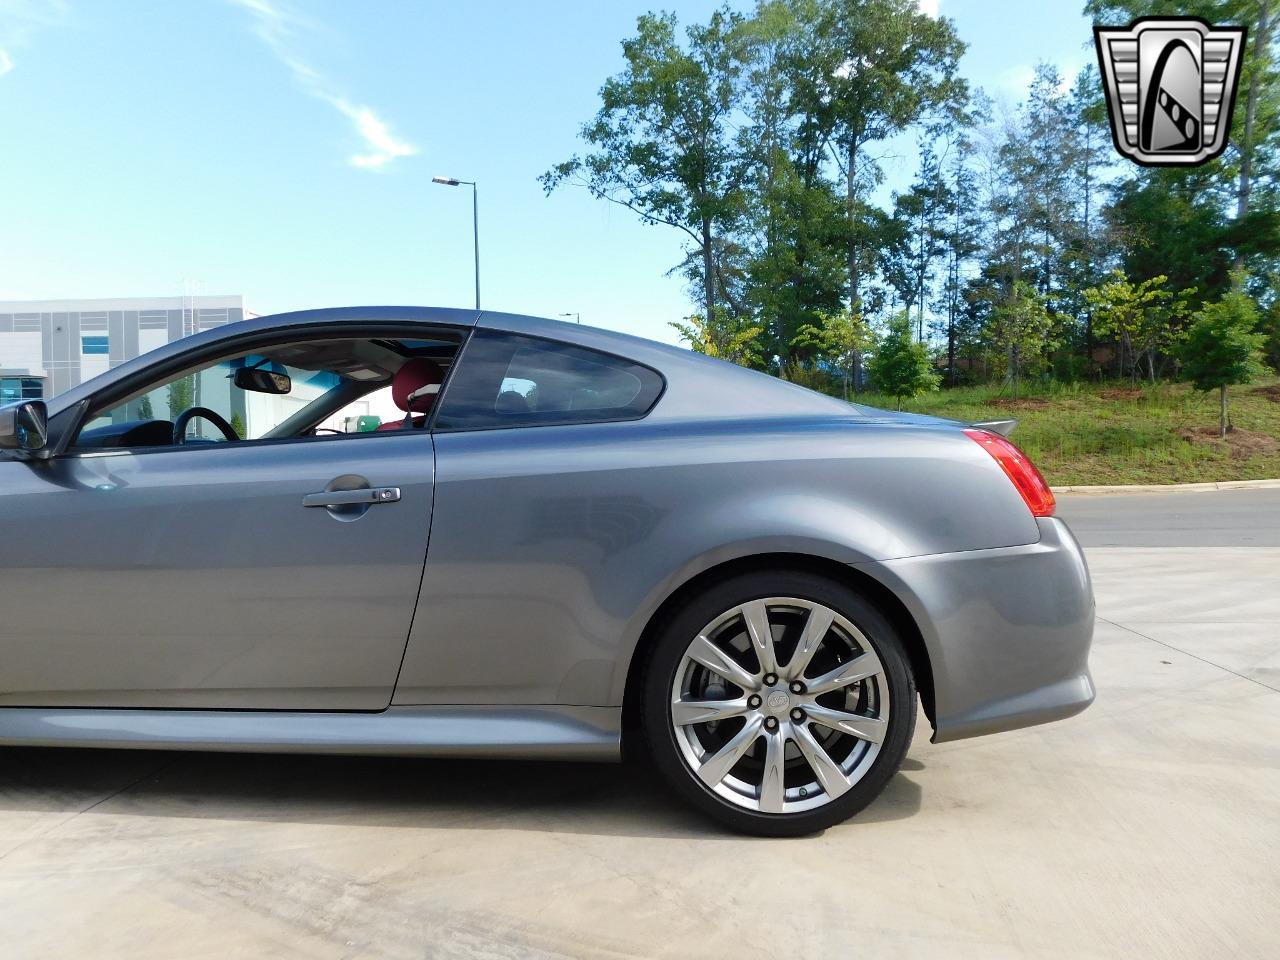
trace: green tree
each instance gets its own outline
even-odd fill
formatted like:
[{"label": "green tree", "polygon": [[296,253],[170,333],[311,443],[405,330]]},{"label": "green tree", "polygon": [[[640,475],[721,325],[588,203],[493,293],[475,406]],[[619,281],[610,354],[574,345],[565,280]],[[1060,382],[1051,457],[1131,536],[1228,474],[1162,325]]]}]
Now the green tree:
[{"label": "green tree", "polygon": [[[1249,269],[1249,289],[1280,344],[1280,220],[1280,77],[1276,55],[1278,0],[1086,0],[1096,21],[1123,25],[1139,14],[1189,13],[1250,27],[1228,151],[1198,168],[1142,169],[1116,157],[1096,68],[1065,78],[1052,64],[1038,63],[1021,103],[1008,111],[966,86],[957,69],[963,47],[950,20],[922,15],[915,0],[758,0],[749,13],[725,5],[690,27],[668,14],[645,14],[623,46],[623,69],[603,85],[597,115],[582,128],[583,151],[541,177],[547,192],[570,182],[633,211],[646,223],[671,225],[683,237],[685,258],[673,269],[687,275],[697,317],[676,325],[695,348],[829,388],[835,372],[858,391],[862,348],[840,349],[835,317],[879,318],[907,306],[918,339],[946,340],[946,379],[1006,377],[1016,393],[1024,376],[1049,370],[1069,378],[1094,367],[1094,340],[1115,337],[1119,373],[1155,379],[1163,373],[1190,312],[1226,294],[1234,264]],[[913,183],[885,204],[883,144],[903,142],[913,136],[920,156]],[[1108,271],[1124,272],[1122,290]]]},{"label": "green tree", "polygon": [[1070,213],[1064,232],[1061,268],[1061,303],[1063,311],[1069,315],[1083,318],[1083,325],[1077,332],[1085,361],[1083,368],[1093,368],[1095,340],[1092,307],[1083,297],[1083,290],[1098,284],[1111,257],[1110,248],[1103,243],[1100,228],[1104,176],[1115,160],[1098,69],[1091,63],[1078,73],[1071,92],[1068,111],[1072,126],[1069,139],[1069,179],[1066,185]]},{"label": "green tree", "polygon": [[1175,170],[1151,170],[1116,186],[1115,199],[1105,214],[1125,274],[1137,282],[1164,275],[1173,289],[1196,288],[1204,299],[1217,298],[1229,285],[1229,274],[1233,255],[1225,240],[1229,225],[1219,196],[1213,190],[1207,174]]},{"label": "green tree", "polygon": [[945,267],[941,287],[934,303],[940,316],[933,329],[946,341],[946,383],[955,387],[958,377],[957,357],[968,330],[965,317],[964,286],[966,269],[981,249],[982,212],[980,208],[975,174],[973,169],[974,147],[970,130],[961,128],[949,146],[949,155],[939,175],[942,180],[942,204],[937,226],[937,235]]},{"label": "green tree", "polygon": [[940,378],[932,363],[927,346],[917,341],[913,334],[911,319],[907,311],[903,309],[889,320],[886,332],[881,336],[868,364],[869,372],[875,387],[897,399],[897,408],[901,410],[903,400],[937,388]]},{"label": "green tree", "polygon": [[[1264,348],[1265,361],[1271,369],[1280,370],[1280,300],[1273,300],[1264,313],[1260,330],[1266,338],[1266,344]],[[1273,282],[1272,289],[1276,289]]]},{"label": "green tree", "polygon": [[713,13],[707,25],[687,26],[682,43],[674,14],[645,14],[638,18],[636,36],[622,42],[625,70],[606,81],[600,93],[602,105],[595,118],[582,128],[581,136],[594,150],[555,166],[539,178],[548,194],[566,181],[584,185],[593,196],[613,201],[635,212],[645,223],[669,225],[681,231],[692,243],[688,259],[701,265],[697,273],[705,316],[715,317],[717,294],[725,292],[716,268],[717,243],[742,212],[745,169],[734,135],[734,113],[740,107],[739,87],[746,51],[741,15],[725,6]]},{"label": "green tree", "polygon": [[1026,281],[1016,281],[1008,294],[994,300],[988,323],[988,335],[1003,356],[1006,376],[1016,398],[1022,373],[1030,369],[1056,345],[1054,319],[1048,311],[1041,295]]},{"label": "green tree", "polygon": [[877,222],[867,198],[883,175],[871,149],[877,143],[925,120],[936,119],[964,104],[968,87],[958,75],[958,62],[965,49],[950,20],[922,14],[915,0],[814,0],[800,5],[813,17],[812,41],[796,97],[808,104],[818,138],[837,147],[836,156],[845,186],[849,307],[861,311],[860,284],[869,252],[875,252],[878,238],[870,228]]},{"label": "green tree", "polygon": [[786,365],[813,359],[807,341],[797,335],[802,328],[823,326],[823,317],[841,311],[845,270],[840,249],[843,213],[826,182],[808,186],[788,156],[778,156],[768,174],[768,182],[759,184],[759,200],[753,213],[754,235],[747,241],[751,251],[747,266],[748,289],[745,298],[758,323],[767,331],[770,351]]},{"label": "green tree", "polygon": [[1030,248],[1038,290],[1049,304],[1060,286],[1063,254],[1071,224],[1072,206],[1070,199],[1072,158],[1075,151],[1076,123],[1069,95],[1063,91],[1062,76],[1052,64],[1037,64],[1023,113],[1024,151],[1015,156],[1014,164],[1020,175],[1018,184],[1033,239]]},{"label": "green tree", "polygon": [[915,306],[917,339],[924,341],[926,299],[934,278],[933,270],[935,262],[947,252],[945,232],[945,216],[950,198],[941,158],[936,154],[931,143],[926,142],[921,148],[919,169],[915,180],[907,191],[896,196],[894,202],[894,217],[899,223],[898,237],[901,241],[894,252],[898,262],[893,274],[900,285],[900,293],[904,301]]},{"label": "green tree", "polygon": [[194,405],[195,381],[194,376],[187,376],[174,381],[168,387],[168,407],[171,420],[182,412]]},{"label": "green tree", "polygon": [[807,324],[801,327],[796,338],[800,345],[808,348],[835,368],[842,375],[844,399],[849,400],[851,382],[856,377],[863,355],[874,343],[873,332],[862,316],[851,311],[846,310],[822,316],[819,325]]},{"label": "green tree", "polygon": [[1121,347],[1121,365],[1129,367],[1132,379],[1136,382],[1142,358],[1146,356],[1150,381],[1154,384],[1156,377],[1156,358],[1159,353],[1168,351],[1174,346],[1189,310],[1188,300],[1195,290],[1173,291],[1166,286],[1168,278],[1162,275],[1133,283],[1118,269],[1100,285],[1086,289],[1083,294],[1094,314],[1094,329],[1099,335],[1116,337]]},{"label": "green tree", "polygon": [[693,315],[687,318],[688,323],[669,322],[691,346],[694,351],[745,366],[758,367],[762,362],[762,328],[741,317],[720,309],[709,323],[703,315]]},{"label": "green tree", "polygon": [[999,123],[988,123],[983,146],[989,227],[990,273],[999,280],[1001,289],[1012,289],[1012,285],[1024,281],[1033,285],[1047,302],[1055,298],[1065,269],[1063,261],[1072,222],[1072,158],[1075,153],[1075,121],[1070,100],[1062,91],[1062,79],[1054,66],[1042,62],[1036,66],[1027,98],[1016,113],[1002,117]]},{"label": "green tree", "polygon": [[819,5],[813,0],[764,0],[744,26],[749,62],[742,87],[744,123],[737,139],[741,154],[750,164],[746,213],[739,221],[738,251],[743,252],[743,293],[732,306],[752,313],[765,330],[769,353],[777,358],[781,369],[793,373],[816,362],[815,347],[798,334],[803,327],[822,327],[822,317],[841,311],[846,281],[844,246],[847,235],[846,212],[829,169],[829,119],[813,112],[825,110],[824,101],[808,95],[819,28]]},{"label": "green tree", "polygon": [[1256,304],[1243,290],[1243,273],[1237,272],[1234,287],[1217,302],[1206,305],[1197,313],[1187,332],[1181,351],[1182,375],[1191,382],[1196,390],[1208,392],[1215,389],[1219,390],[1219,420],[1220,436],[1225,437],[1231,428],[1228,409],[1228,386],[1238,384],[1245,384],[1268,372],[1261,355],[1266,339],[1266,334],[1255,332],[1260,318]]}]

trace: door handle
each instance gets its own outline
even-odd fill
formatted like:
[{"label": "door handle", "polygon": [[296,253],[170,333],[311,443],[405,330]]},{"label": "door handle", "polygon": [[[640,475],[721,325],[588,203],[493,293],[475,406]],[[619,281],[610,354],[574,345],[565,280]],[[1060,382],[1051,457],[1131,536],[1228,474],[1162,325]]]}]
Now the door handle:
[{"label": "door handle", "polygon": [[370,505],[398,502],[401,498],[401,491],[399,487],[378,487],[350,490],[324,491],[305,495],[302,502],[304,507],[331,507],[369,504]]}]

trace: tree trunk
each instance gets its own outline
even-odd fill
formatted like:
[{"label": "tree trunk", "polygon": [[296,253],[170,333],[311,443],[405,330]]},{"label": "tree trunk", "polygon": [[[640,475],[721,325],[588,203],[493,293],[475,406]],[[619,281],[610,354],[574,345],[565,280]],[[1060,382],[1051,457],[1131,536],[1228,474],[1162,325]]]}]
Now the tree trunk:
[{"label": "tree trunk", "polygon": [[[1086,282],[1091,281],[1093,276],[1091,225],[1091,172],[1089,166],[1089,149],[1086,145],[1084,168],[1084,244],[1083,257],[1086,267]],[[1086,371],[1090,370],[1094,361],[1094,339],[1092,305],[1086,309],[1085,332]]]},{"label": "tree trunk", "polygon": [[[1092,373],[1095,352],[1092,309],[1090,308],[1086,311],[1085,326],[1085,345],[1086,363],[1085,368],[1087,377]],[[1099,375],[1098,379],[1101,379],[1101,369],[1099,368]]]},{"label": "tree trunk", "polygon": [[849,274],[848,285],[850,310],[855,313],[859,312],[860,285],[859,264],[859,250],[856,226],[856,171],[857,149],[856,138],[851,138],[847,150],[847,214],[849,230],[848,267]]},{"label": "tree trunk", "polygon": [[703,266],[704,276],[705,318],[708,325],[714,324],[714,313],[715,297],[714,260],[712,246],[712,232],[711,221],[709,217],[704,217],[702,223]]},{"label": "tree trunk", "polygon": [[925,304],[925,281],[927,272],[926,251],[926,239],[927,223],[926,218],[922,215],[920,230],[920,254],[917,297],[918,305],[917,342],[924,343],[923,327]]},{"label": "tree trunk", "polygon": [[[857,238],[856,223],[856,175],[857,145],[856,138],[852,138],[847,147],[847,215],[849,230],[849,244],[847,260],[849,309],[852,315],[857,316],[861,314],[860,303],[860,273],[859,269],[860,249]],[[853,388],[855,396],[860,395],[863,389],[862,358],[860,350],[855,350],[853,364]]]},{"label": "tree trunk", "polygon": [[1220,385],[1220,437],[1225,439],[1228,429],[1228,416],[1227,385]]},{"label": "tree trunk", "polygon": [[958,379],[956,375],[957,350],[954,313],[954,305],[952,303],[948,323],[948,386],[954,388]]},{"label": "tree trunk", "polygon": [[947,378],[948,386],[954,388],[956,384],[956,336],[955,325],[957,274],[957,257],[954,246],[951,252],[951,261],[948,268],[948,293],[947,352],[948,358],[947,371]]},{"label": "tree trunk", "polygon": [[[1262,79],[1259,70],[1255,70],[1250,80],[1246,101],[1245,123],[1240,151],[1241,160],[1240,167],[1236,217],[1241,220],[1247,215],[1252,184],[1252,167],[1257,109]],[[1255,58],[1265,58],[1270,40],[1271,20],[1271,0],[1260,0],[1256,37],[1253,42],[1258,53]]]}]

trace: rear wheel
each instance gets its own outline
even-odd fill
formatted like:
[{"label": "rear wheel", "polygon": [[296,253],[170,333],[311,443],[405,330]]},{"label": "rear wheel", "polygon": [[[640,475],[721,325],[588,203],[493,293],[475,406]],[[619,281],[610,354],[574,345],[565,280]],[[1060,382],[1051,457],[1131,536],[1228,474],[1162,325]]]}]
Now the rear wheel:
[{"label": "rear wheel", "polygon": [[644,730],[656,765],[675,789],[703,811],[735,829],[763,835],[790,836],[814,832],[853,816],[876,796],[899,767],[914,733],[916,689],[903,644],[889,621],[864,597],[844,585],[813,574],[781,571],[746,574],[718,584],[688,604],[671,620],[653,648],[644,683]]}]

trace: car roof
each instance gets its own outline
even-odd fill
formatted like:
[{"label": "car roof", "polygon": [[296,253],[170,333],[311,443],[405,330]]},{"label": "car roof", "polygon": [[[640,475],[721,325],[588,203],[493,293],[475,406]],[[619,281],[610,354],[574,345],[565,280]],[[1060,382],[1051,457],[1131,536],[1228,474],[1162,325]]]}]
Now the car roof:
[{"label": "car roof", "polygon": [[[851,405],[765,374],[680,347],[622,333],[564,321],[501,312],[415,306],[355,306],[297,311],[256,317],[207,330],[173,342],[131,360],[52,399],[51,410],[65,408],[117,380],[138,373],[152,365],[218,341],[262,333],[366,323],[398,323],[486,329],[548,339],[613,354],[653,368],[666,379],[666,392],[648,419],[719,419],[745,417],[830,416],[858,418],[864,415]],[[324,329],[325,336],[337,334],[338,329]]]}]

